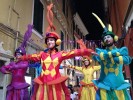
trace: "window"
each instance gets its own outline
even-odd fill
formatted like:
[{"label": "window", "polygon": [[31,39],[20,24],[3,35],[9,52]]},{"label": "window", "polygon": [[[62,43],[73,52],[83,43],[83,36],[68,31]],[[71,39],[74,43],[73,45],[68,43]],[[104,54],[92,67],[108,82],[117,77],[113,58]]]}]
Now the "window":
[{"label": "window", "polygon": [[66,34],[66,41],[64,42],[68,50],[69,39],[68,38],[68,34]]},{"label": "window", "polygon": [[68,17],[68,9],[69,5],[68,2],[69,4],[68,0],[67,0],[66,5],[66,11],[65,16]]},{"label": "window", "polygon": [[66,5],[65,7],[66,0],[61,1],[63,2],[63,8],[62,9],[65,16],[66,10],[65,12]]},{"label": "window", "polygon": [[0,67],[4,65],[5,63],[5,61],[1,60],[0,61]]},{"label": "window", "polygon": [[76,75],[75,74],[75,71],[73,69],[72,71],[72,76]]},{"label": "window", "polygon": [[76,65],[76,60],[74,58],[74,65]]},{"label": "window", "polygon": [[76,31],[75,28],[75,22],[74,21],[72,22],[73,26],[73,30]]},{"label": "window", "polygon": [[80,61],[78,59],[78,66],[80,66]]},{"label": "window", "polygon": [[34,27],[40,34],[44,33],[42,32],[43,22],[43,6],[41,2],[39,1],[41,0],[34,0],[34,16],[33,21]]},{"label": "window", "polygon": [[[61,30],[61,40],[64,41],[64,34]],[[64,42],[62,42],[61,45],[61,50],[64,50]]]}]

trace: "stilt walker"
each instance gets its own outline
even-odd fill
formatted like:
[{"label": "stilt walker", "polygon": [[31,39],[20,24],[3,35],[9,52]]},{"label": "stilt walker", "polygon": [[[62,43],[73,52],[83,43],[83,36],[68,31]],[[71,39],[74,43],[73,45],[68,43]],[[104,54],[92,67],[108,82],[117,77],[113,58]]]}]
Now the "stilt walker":
[{"label": "stilt walker", "polygon": [[59,73],[59,68],[62,61],[76,56],[87,55],[96,54],[93,50],[89,49],[76,49],[72,50],[69,52],[62,51],[58,51],[58,50],[56,47],[60,45],[61,41],[59,35],[55,32],[55,28],[53,24],[53,14],[52,10],[53,4],[50,4],[47,8],[48,10],[47,17],[48,23],[49,21],[49,26],[46,33],[44,34],[45,36],[45,42],[49,50],[46,52],[43,51],[38,54],[25,55],[25,56],[20,57],[20,60],[28,60],[38,62],[40,61],[41,62],[42,70],[41,75],[34,79],[34,82],[39,85],[38,86],[35,90],[33,96],[32,100],[68,100],[68,99],[70,100],[70,97],[65,97],[64,91],[62,90],[67,90],[62,88],[66,87],[65,85],[65,81],[66,81],[68,77],[66,76],[61,76],[60,71]]},{"label": "stilt walker", "polygon": [[[83,80],[80,82],[81,86],[79,96],[79,100],[96,100],[95,97],[97,89],[97,87],[93,84],[92,80],[95,78],[93,76],[94,72],[100,70],[101,67],[99,66],[94,66],[92,63],[92,59],[88,56],[83,56],[82,60],[83,64],[83,65],[82,67],[74,66],[68,66],[68,67],[76,70],[81,72],[84,76]],[[76,41],[79,43],[80,47],[81,48],[86,49],[86,47],[81,38],[80,40]]]},{"label": "stilt walker", "polygon": [[110,24],[108,28],[106,27],[105,26],[101,20],[97,15],[93,13],[94,17],[95,16],[102,26],[104,30],[103,35],[102,33],[102,38],[103,44],[105,47],[105,49],[96,48],[96,52],[100,55],[98,56],[94,56],[94,60],[98,61],[99,62],[101,66],[101,70],[100,77],[98,80],[93,81],[95,85],[100,89],[97,91],[96,100],[131,100],[130,96],[127,90],[130,86],[130,84],[126,82],[125,82],[122,69],[123,69],[123,65],[127,65],[131,63],[131,59],[128,54],[128,49],[125,47],[118,48],[114,45],[116,41],[117,43],[118,37],[112,32],[112,28]]},{"label": "stilt walker", "polygon": [[24,55],[26,55],[26,51],[25,50],[27,43],[27,42],[31,36],[32,32],[32,25],[28,25],[28,29],[25,34],[24,37],[24,39],[22,43],[19,48],[17,48],[14,54],[16,59],[16,61],[12,62],[8,65],[5,65],[0,68],[0,71],[5,74],[11,74],[12,77],[11,82],[7,87],[7,91],[6,100],[29,100],[30,98],[30,94],[29,96],[28,89],[29,85],[30,84],[26,83],[25,79],[24,75],[25,76],[28,66],[28,61],[19,61],[18,58]]}]

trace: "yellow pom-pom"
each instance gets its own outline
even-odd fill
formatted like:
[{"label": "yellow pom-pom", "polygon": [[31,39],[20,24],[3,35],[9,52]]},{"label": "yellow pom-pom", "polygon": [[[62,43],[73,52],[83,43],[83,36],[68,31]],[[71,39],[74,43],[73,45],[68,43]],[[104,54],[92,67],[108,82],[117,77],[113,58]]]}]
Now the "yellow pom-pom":
[{"label": "yellow pom-pom", "polygon": [[60,45],[61,43],[61,39],[57,39],[56,41],[56,45]]},{"label": "yellow pom-pom", "polygon": [[118,41],[118,36],[114,36],[114,40],[115,42]]}]

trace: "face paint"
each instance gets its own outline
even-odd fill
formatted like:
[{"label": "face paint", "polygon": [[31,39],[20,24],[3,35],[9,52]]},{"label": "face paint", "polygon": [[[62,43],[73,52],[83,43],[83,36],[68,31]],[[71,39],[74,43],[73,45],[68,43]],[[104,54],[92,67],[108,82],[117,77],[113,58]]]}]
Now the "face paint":
[{"label": "face paint", "polygon": [[107,36],[104,36],[104,42],[107,47],[109,47],[113,45],[114,43],[113,37],[109,35],[105,35]]},{"label": "face paint", "polygon": [[16,57],[17,59],[21,57],[23,55],[20,53],[16,53]]},{"label": "face paint", "polygon": [[86,66],[90,65],[90,63],[87,59],[86,61],[85,59],[84,64]]},{"label": "face paint", "polygon": [[48,38],[47,41],[47,47],[51,49],[55,47],[55,39],[53,38]]}]

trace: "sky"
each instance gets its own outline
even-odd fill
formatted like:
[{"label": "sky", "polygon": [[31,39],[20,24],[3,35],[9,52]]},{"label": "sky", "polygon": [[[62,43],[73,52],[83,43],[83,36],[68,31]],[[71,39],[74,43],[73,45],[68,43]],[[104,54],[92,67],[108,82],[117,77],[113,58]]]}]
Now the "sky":
[{"label": "sky", "polygon": [[86,39],[89,40],[97,40],[101,39],[101,35],[103,31],[103,29],[97,20],[92,14],[92,12],[96,13],[103,21],[105,19],[104,6],[103,0],[74,0],[74,8],[76,13],[77,11],[82,20],[85,25],[85,26],[87,29],[89,33],[90,34],[86,35]]}]

